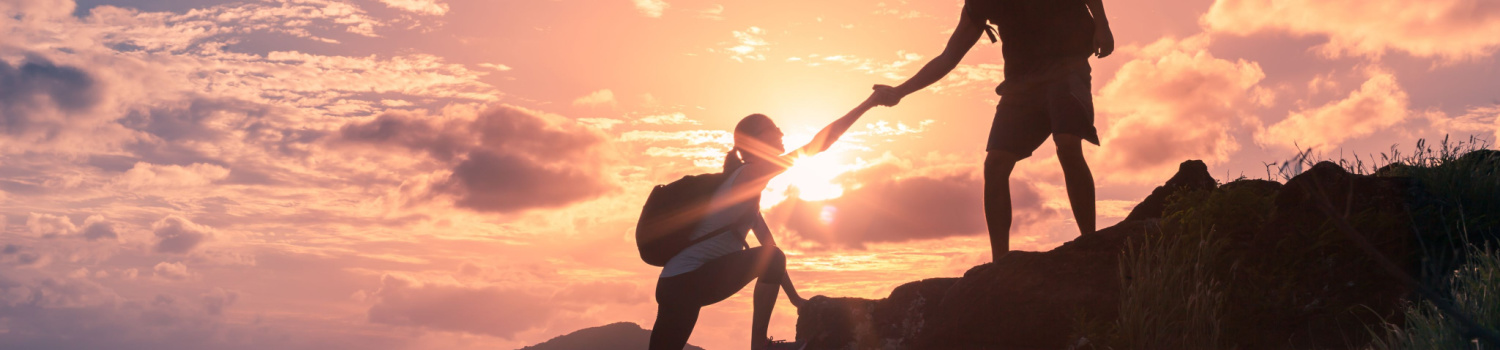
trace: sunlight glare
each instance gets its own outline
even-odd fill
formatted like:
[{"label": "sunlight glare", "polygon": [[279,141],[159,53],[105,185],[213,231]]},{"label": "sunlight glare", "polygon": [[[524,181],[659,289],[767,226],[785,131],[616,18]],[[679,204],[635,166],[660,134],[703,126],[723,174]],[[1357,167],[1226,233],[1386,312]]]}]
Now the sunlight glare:
[{"label": "sunlight glare", "polygon": [[[761,207],[768,208],[789,199],[794,193],[797,198],[806,201],[819,201],[837,198],[843,195],[845,190],[842,185],[834,182],[837,177],[845,173],[860,168],[859,164],[851,164],[847,162],[847,152],[844,148],[836,146],[815,156],[796,159],[788,170],[770,181],[762,195]],[[789,135],[784,138],[787,145],[800,145],[812,136],[796,137]]]}]

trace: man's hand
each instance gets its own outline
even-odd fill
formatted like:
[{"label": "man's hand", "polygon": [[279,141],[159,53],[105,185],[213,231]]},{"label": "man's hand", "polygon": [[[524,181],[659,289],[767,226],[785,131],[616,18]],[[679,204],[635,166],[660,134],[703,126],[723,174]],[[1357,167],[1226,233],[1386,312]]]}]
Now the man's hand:
[{"label": "man's hand", "polygon": [[1105,25],[1096,25],[1093,43],[1094,47],[1094,52],[1097,57],[1102,58],[1109,56],[1113,52],[1115,47],[1113,35],[1108,25],[1104,24]]},{"label": "man's hand", "polygon": [[894,87],[886,85],[877,84],[872,87],[874,91],[870,97],[878,104],[882,106],[896,106],[905,95],[900,92]]}]

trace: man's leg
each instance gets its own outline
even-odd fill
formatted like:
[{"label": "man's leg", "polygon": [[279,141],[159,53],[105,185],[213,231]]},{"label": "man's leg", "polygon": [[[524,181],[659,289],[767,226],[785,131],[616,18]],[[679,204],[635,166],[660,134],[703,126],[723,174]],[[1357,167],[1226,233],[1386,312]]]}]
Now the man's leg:
[{"label": "man's leg", "polygon": [[1082,141],[1080,137],[1069,134],[1054,134],[1053,138],[1057,148],[1057,154],[1065,179],[1066,187],[1073,213],[1081,234],[1086,235],[1094,233],[1096,223],[1095,215],[1096,209],[1094,180],[1082,152]]},{"label": "man's leg", "polygon": [[984,208],[992,251],[992,261],[996,261],[1009,251],[1009,232],[1012,219],[1012,210],[1009,186],[1009,178],[1020,157],[1004,150],[995,150],[988,152],[984,165]]}]

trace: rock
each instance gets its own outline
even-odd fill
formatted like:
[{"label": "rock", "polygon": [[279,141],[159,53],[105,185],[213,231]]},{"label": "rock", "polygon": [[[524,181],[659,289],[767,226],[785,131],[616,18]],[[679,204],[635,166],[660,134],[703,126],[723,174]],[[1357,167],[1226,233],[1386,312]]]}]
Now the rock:
[{"label": "rock", "polygon": [[1216,180],[1208,173],[1206,164],[1199,160],[1190,160],[1180,163],[1178,172],[1163,185],[1158,187],[1131,211],[1123,221],[1143,220],[1162,217],[1168,200],[1171,195],[1181,190],[1210,190],[1217,186]]},{"label": "rock", "polygon": [[822,296],[814,296],[798,309],[797,333],[796,341],[808,344],[807,349],[878,349],[883,337],[875,331],[873,314],[877,301],[859,298],[830,298]]},{"label": "rock", "polygon": [[[1401,302],[1412,291],[1401,280],[1379,267],[1377,259],[1388,259],[1401,267],[1408,276],[1418,276],[1418,251],[1404,206],[1407,186],[1405,179],[1356,175],[1331,162],[1320,162],[1282,186],[1274,201],[1276,212],[1249,243],[1248,251],[1233,253],[1243,255],[1246,268],[1272,274],[1257,276],[1239,273],[1237,285],[1285,286],[1273,294],[1239,294],[1253,298],[1287,298],[1285,307],[1268,310],[1229,311],[1232,317],[1237,312],[1242,319],[1262,319],[1244,323],[1239,332],[1256,335],[1238,340],[1243,347],[1344,347],[1351,343],[1362,343],[1369,336],[1364,330],[1376,314],[1395,324],[1402,324]],[[1336,215],[1352,224],[1362,240],[1374,246],[1383,257],[1373,257],[1358,247],[1360,243],[1335,228],[1329,215],[1318,205],[1319,197],[1327,198]]]},{"label": "rock", "polygon": [[[1078,343],[1082,322],[1107,323],[1117,321],[1122,295],[1119,259],[1126,242],[1149,233],[1165,233],[1162,218],[1170,196],[1184,190],[1213,190],[1219,208],[1197,218],[1214,223],[1253,223],[1209,230],[1229,240],[1213,278],[1229,282],[1223,313],[1222,344],[1239,348],[1343,348],[1369,340],[1367,329],[1377,329],[1380,318],[1400,325],[1400,306],[1411,290],[1375,264],[1378,258],[1365,253],[1348,235],[1336,230],[1316,200],[1321,195],[1333,202],[1335,214],[1354,223],[1361,240],[1368,241],[1384,256],[1415,276],[1418,256],[1404,203],[1409,187],[1405,179],[1354,175],[1331,163],[1320,163],[1284,184],[1262,180],[1242,180],[1219,186],[1199,160],[1181,164],[1179,173],[1141,202],[1122,223],[1079,237],[1048,252],[1010,252],[997,261],[972,268],[960,278],[929,279],[901,285],[886,299],[816,298],[799,310],[797,339],[809,343],[809,349],[1061,349]],[[1259,214],[1249,221],[1238,206],[1243,198],[1253,199]]]}]

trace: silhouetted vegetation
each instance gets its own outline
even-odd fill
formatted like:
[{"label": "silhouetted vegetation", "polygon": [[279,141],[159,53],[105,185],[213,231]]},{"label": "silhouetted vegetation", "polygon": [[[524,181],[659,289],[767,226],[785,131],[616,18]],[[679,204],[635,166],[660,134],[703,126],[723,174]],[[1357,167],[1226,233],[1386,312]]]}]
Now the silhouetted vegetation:
[{"label": "silhouetted vegetation", "polygon": [[[1375,157],[1357,157],[1330,161],[1350,173],[1373,176],[1372,183],[1395,189],[1394,205],[1354,203],[1356,193],[1364,197],[1370,188],[1356,188],[1352,177],[1342,191],[1348,198],[1329,198],[1344,212],[1338,213],[1388,256],[1376,257],[1352,247],[1349,236],[1337,230],[1330,216],[1295,201],[1303,196],[1280,195],[1285,191],[1313,192],[1307,180],[1292,190],[1292,179],[1319,163],[1309,150],[1286,162],[1267,164],[1267,177],[1288,182],[1286,187],[1274,181],[1242,178],[1212,190],[1182,191],[1170,198],[1163,218],[1142,237],[1132,239],[1119,259],[1122,289],[1119,318],[1111,322],[1080,322],[1081,348],[1243,348],[1330,345],[1328,339],[1340,340],[1346,346],[1386,349],[1475,348],[1476,343],[1459,333],[1463,328],[1418,295],[1398,286],[1400,280],[1386,273],[1352,268],[1371,265],[1372,259],[1392,259],[1395,264],[1413,271],[1422,284],[1440,292],[1464,313],[1490,329],[1500,328],[1500,255],[1494,250],[1500,238],[1500,154],[1479,140],[1451,143],[1445,139],[1435,149],[1422,140],[1410,155],[1393,150]],[[1274,323],[1299,320],[1305,328],[1325,327],[1322,341]],[[1380,293],[1403,295],[1403,307],[1395,308]],[[1325,177],[1316,191],[1334,188]]]}]

